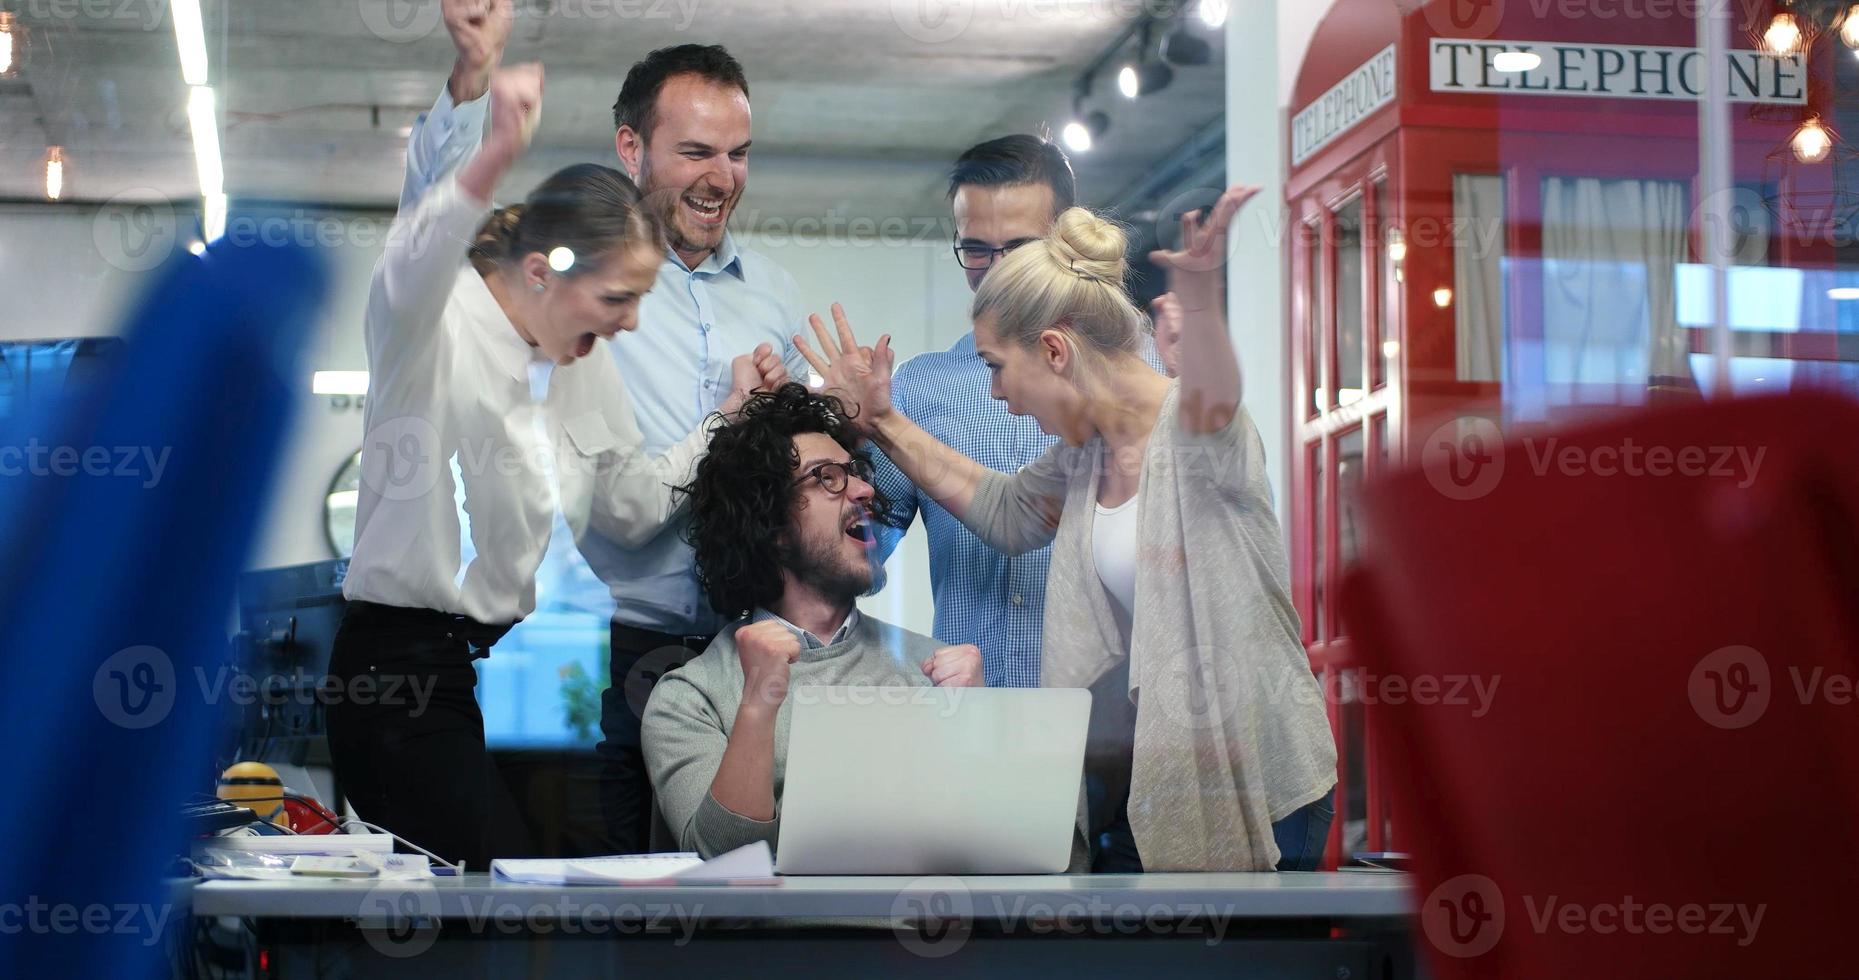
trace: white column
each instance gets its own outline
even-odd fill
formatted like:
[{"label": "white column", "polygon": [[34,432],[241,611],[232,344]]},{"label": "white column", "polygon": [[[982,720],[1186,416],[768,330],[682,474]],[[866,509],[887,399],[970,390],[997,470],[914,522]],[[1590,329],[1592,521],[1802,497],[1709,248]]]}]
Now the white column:
[{"label": "white column", "polygon": [[1288,268],[1285,257],[1290,244],[1284,205],[1284,118],[1280,103],[1280,69],[1277,0],[1234,0],[1226,25],[1226,88],[1227,182],[1254,185],[1263,189],[1246,208],[1232,236],[1228,278],[1228,316],[1242,371],[1245,402],[1258,427],[1269,463],[1268,474],[1281,527],[1289,529],[1289,446],[1290,382],[1284,321]]}]

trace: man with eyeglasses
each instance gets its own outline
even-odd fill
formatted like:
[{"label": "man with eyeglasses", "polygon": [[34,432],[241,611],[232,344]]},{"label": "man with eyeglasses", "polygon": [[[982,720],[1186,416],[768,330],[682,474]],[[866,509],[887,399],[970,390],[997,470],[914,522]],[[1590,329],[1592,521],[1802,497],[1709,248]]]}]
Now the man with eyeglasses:
[{"label": "man with eyeglasses", "polygon": [[[1050,547],[1011,558],[995,552],[928,496],[920,493],[895,465],[877,453],[875,485],[891,505],[889,521],[880,534],[879,558],[887,559],[914,518],[921,514],[928,538],[935,636],[947,642],[979,645],[983,653],[986,682],[991,687],[1038,687],[1044,595]],[[954,256],[975,290],[999,256],[1047,234],[1058,215],[1076,202],[1075,178],[1067,157],[1057,144],[1040,136],[1016,134],[981,143],[960,154],[951,170],[948,189],[955,224]],[[1057,439],[1042,432],[1031,415],[1015,417],[990,396],[990,378],[969,331],[946,350],[914,356],[896,368],[892,384],[894,407],[940,440],[990,468],[1011,473],[1041,456]],[[1145,357],[1160,368],[1152,348],[1145,344]]]},{"label": "man with eyeglasses", "polygon": [[759,839],[776,845],[786,752],[788,690],[804,685],[872,687],[982,686],[982,653],[972,645],[947,646],[860,613],[855,600],[871,588],[879,569],[873,528],[886,503],[871,483],[872,470],[837,400],[790,382],[773,392],[758,393],[714,431],[709,449],[683,493],[690,499],[690,537],[700,582],[715,613],[732,621],[698,657],[665,674],[654,689],[643,716],[643,751],[658,806],[679,848],[711,857]]}]

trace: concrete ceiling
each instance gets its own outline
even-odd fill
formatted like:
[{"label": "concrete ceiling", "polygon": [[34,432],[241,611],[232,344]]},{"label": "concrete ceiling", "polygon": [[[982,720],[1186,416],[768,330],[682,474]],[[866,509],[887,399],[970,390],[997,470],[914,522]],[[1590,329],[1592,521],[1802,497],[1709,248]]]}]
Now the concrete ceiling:
[{"label": "concrete ceiling", "polygon": [[[514,197],[545,173],[573,161],[613,161],[610,106],[627,66],[653,48],[692,41],[723,43],[745,64],[754,93],[755,149],[739,224],[944,216],[943,171],[957,153],[981,139],[1065,122],[1076,77],[1145,10],[1172,6],[1161,0],[521,0],[506,60],[541,60],[548,70],[548,93],[536,146],[502,190]],[[212,82],[219,92],[227,192],[238,199],[391,207],[398,194],[406,128],[442,85],[453,55],[434,0],[204,0]],[[31,31],[21,75],[0,82],[0,197],[31,200],[42,194],[41,156],[49,143],[67,148],[69,199],[100,201],[116,197],[188,199],[198,194],[174,35],[165,0],[1,0]],[[1223,113],[1222,42],[1215,31],[1211,64],[1179,69],[1167,90],[1133,103],[1114,93],[1114,77],[1098,78],[1089,107],[1108,111],[1112,127],[1094,150],[1073,158],[1087,202],[1111,203]]]}]

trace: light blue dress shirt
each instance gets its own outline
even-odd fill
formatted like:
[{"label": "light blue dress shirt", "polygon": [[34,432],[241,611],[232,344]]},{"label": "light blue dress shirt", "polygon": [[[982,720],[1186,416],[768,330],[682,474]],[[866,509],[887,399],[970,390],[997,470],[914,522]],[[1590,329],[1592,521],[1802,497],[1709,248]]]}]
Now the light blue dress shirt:
[{"label": "light blue dress shirt", "polygon": [[[658,455],[690,434],[728,395],[731,359],[767,341],[780,351],[793,379],[805,382],[810,369],[790,340],[807,322],[797,283],[788,272],[764,256],[738,246],[727,231],[718,248],[694,270],[668,249],[653,289],[640,301],[639,330],[617,336],[608,344],[630,395],[647,452]],[[725,622],[711,610],[696,580],[693,550],[683,541],[689,519],[681,515],[642,548],[630,550],[589,531],[577,541],[580,552],[614,597],[614,620],[632,627],[680,635],[712,634]],[[486,123],[488,96],[457,106],[443,89],[431,110],[417,118],[409,138],[407,176],[402,195],[403,208],[437,178],[462,163],[480,144]]]}]

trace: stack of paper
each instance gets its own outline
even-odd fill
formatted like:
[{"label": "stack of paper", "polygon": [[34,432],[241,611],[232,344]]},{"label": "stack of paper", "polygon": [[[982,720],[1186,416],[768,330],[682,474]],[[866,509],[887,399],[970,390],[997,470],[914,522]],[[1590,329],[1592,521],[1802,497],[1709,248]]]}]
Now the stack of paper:
[{"label": "stack of paper", "polygon": [[776,884],[772,855],[767,843],[758,841],[706,861],[691,852],[600,857],[577,859],[498,859],[491,862],[494,878],[515,883],[550,885],[574,885]]}]

